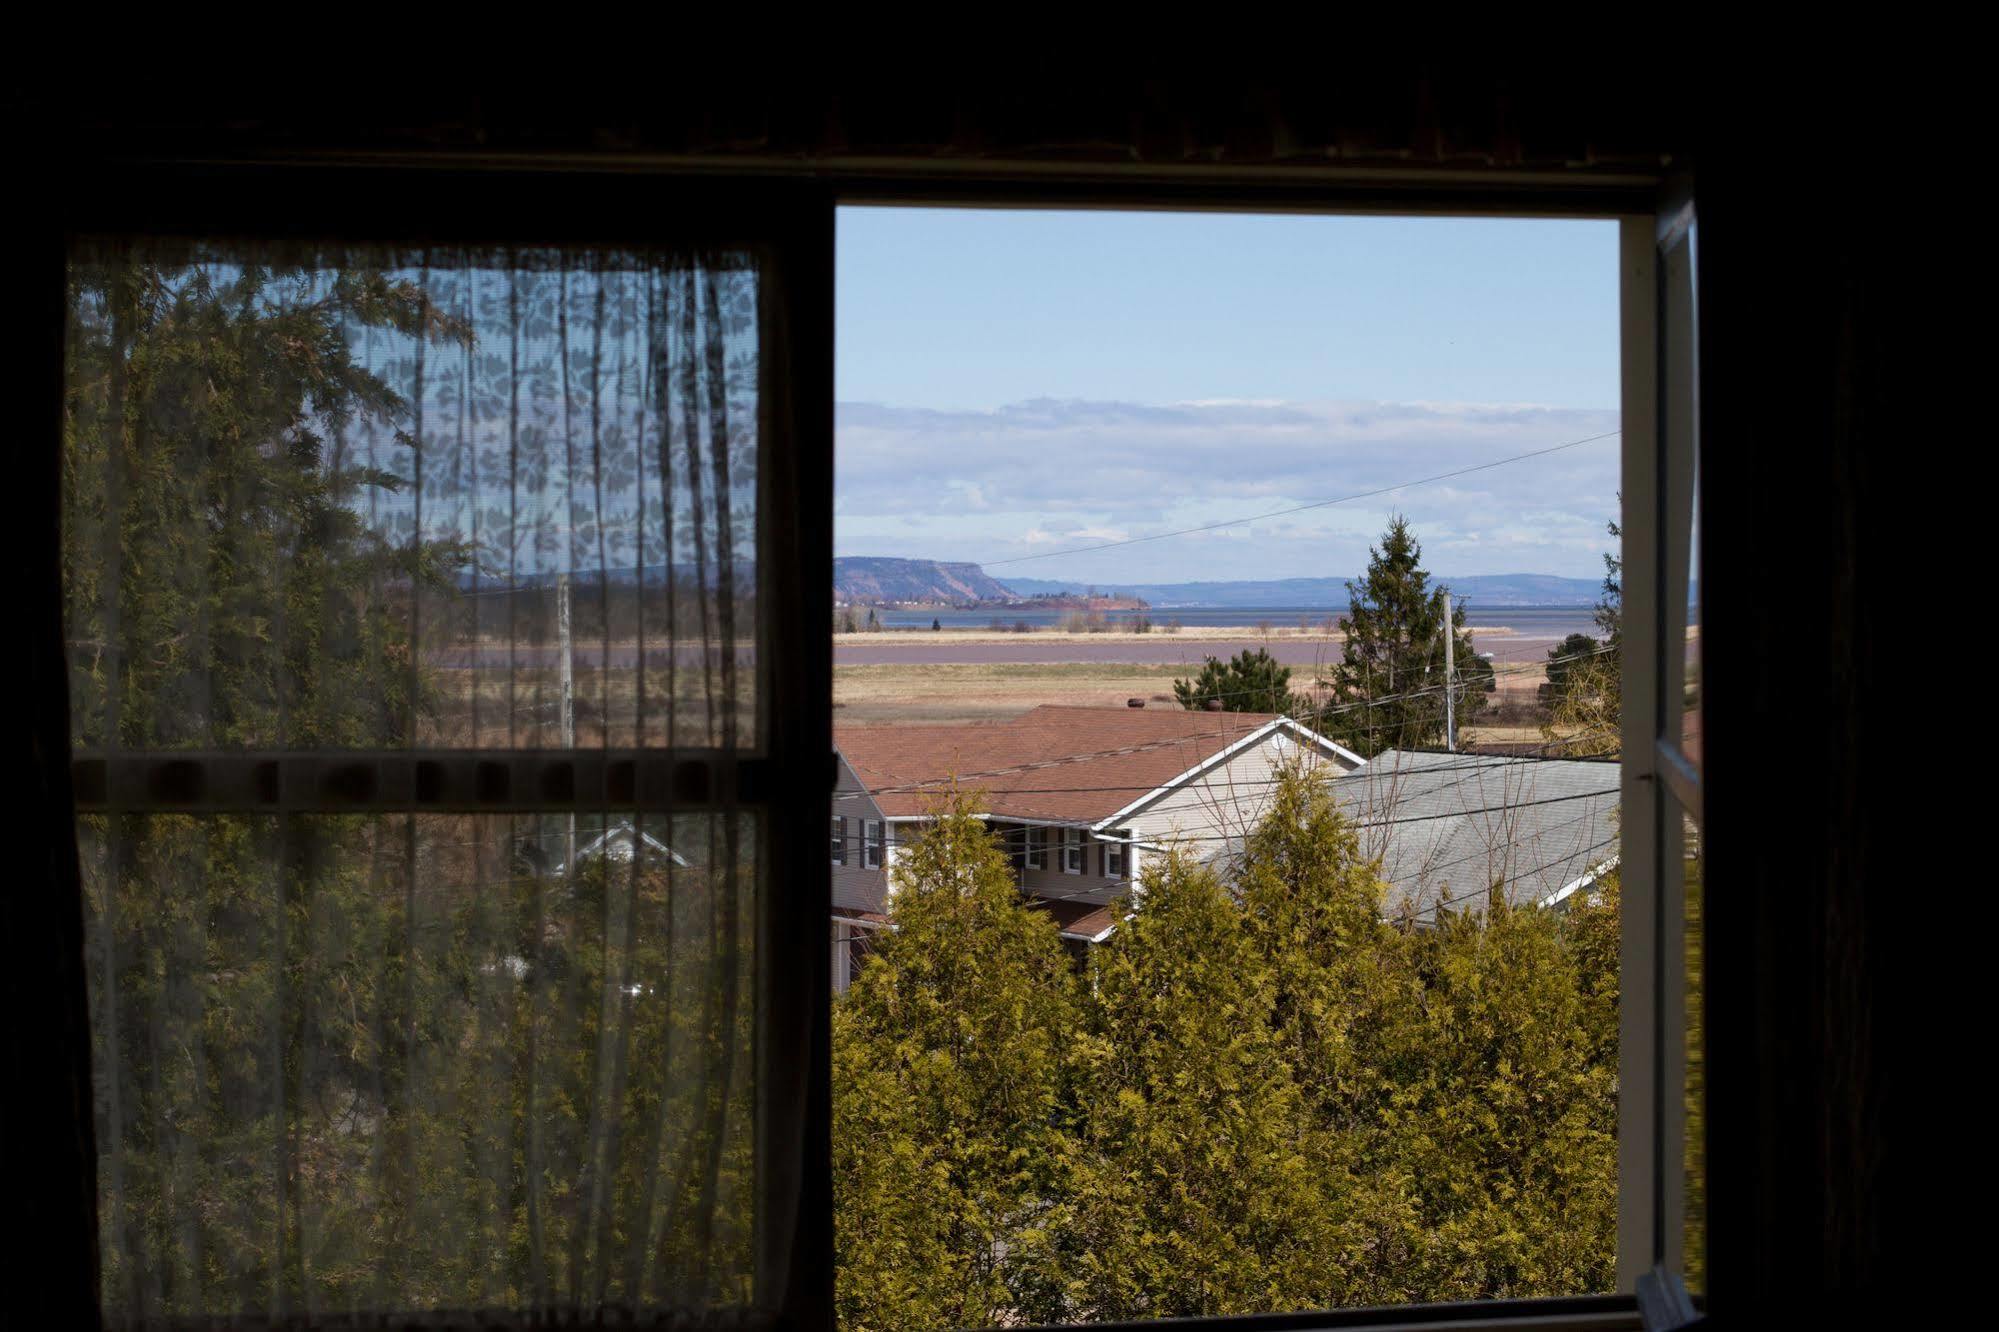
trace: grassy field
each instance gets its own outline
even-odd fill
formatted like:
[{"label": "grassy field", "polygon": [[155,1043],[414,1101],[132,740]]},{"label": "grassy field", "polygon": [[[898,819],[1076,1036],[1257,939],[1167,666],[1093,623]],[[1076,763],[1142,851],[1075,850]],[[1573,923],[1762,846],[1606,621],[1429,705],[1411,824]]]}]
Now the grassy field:
[{"label": "grassy field", "polygon": [[1044,703],[1123,707],[1132,696],[1146,699],[1149,706],[1173,706],[1172,681],[1184,668],[1126,663],[955,663],[836,666],[834,673],[835,724],[957,722],[1004,719]]},{"label": "grassy field", "polygon": [[[986,663],[837,665],[834,670],[835,725],[889,723],[949,723],[1005,719],[1042,704],[1124,707],[1129,698],[1144,698],[1151,707],[1175,707],[1171,682],[1187,674],[1183,667],[1108,662],[1102,663]],[[1474,728],[1482,739],[1538,742],[1541,717],[1536,691],[1546,677],[1544,667],[1535,663],[1499,663],[1496,670],[1497,693]],[[1302,683],[1307,673],[1294,671],[1294,683]]]}]

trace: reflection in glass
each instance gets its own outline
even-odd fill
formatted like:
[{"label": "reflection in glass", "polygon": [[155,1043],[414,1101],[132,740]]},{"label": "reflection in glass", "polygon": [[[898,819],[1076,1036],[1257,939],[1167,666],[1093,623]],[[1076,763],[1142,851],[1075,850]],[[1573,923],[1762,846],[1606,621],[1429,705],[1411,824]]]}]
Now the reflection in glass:
[{"label": "reflection in glass", "polygon": [[685,815],[634,822],[618,815],[593,820],[517,817],[88,818],[83,824],[105,1307],[114,1322],[153,1316],[487,1308],[739,1306],[751,1299],[754,1251],[753,966],[756,826],[747,818]]},{"label": "reflection in glass", "polygon": [[206,243],[101,242],[75,251],[69,269],[65,417],[65,547],[75,743],[82,749],[452,747],[745,743],[752,732],[755,496],[758,413],[758,273],[750,257],[519,251],[311,251]]},{"label": "reflection in glass", "polygon": [[1682,1271],[1690,1291],[1705,1290],[1706,1220],[1704,978],[1704,841],[1699,826],[1691,819],[1684,819],[1685,1068],[1685,1124]]}]

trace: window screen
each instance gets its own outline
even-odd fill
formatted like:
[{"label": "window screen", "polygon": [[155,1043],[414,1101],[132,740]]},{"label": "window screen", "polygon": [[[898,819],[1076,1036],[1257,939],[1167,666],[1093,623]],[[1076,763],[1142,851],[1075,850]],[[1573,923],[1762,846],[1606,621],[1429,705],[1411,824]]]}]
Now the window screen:
[{"label": "window screen", "polygon": [[728,1312],[759,1300],[758,951],[768,821],[752,799],[760,717],[758,507],[763,380],[763,262],[755,252],[377,249],[119,240],[77,244],[69,259],[63,459],[67,623],[88,945],[104,1312],[113,1324],[165,1317],[361,1315],[416,1310]]}]

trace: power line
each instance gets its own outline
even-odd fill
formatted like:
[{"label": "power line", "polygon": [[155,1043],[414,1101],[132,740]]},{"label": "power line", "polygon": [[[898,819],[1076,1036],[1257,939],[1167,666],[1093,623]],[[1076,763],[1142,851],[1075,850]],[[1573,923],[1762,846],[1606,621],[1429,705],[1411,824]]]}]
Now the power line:
[{"label": "power line", "polygon": [[[901,778],[904,784],[869,788],[874,794],[899,794],[986,777],[1001,777],[1101,758],[1121,757],[1226,737],[1225,719],[1253,715],[1225,711],[1217,713],[1216,733],[1201,732],[1010,765],[985,771],[917,779]],[[1308,704],[1306,717],[1287,712],[1270,714],[1305,726],[1306,720],[1437,694],[1448,686],[1440,683],[1401,693],[1373,697],[1351,703],[1313,707]],[[1552,660],[1570,660],[1615,650],[1611,644]],[[1266,722],[1255,726],[1238,726],[1236,739],[1246,738]],[[1241,697],[1264,690],[1235,691],[1214,697]],[[1379,731],[1401,723],[1389,722],[1362,728]],[[868,768],[895,779],[900,775],[880,769]],[[882,727],[886,732],[904,728]]]},{"label": "power line", "polygon": [[[1619,796],[1616,790],[1593,791],[1427,814],[1364,820],[1347,820],[1346,825],[1349,829],[1360,830],[1464,818],[1483,813],[1506,812],[1531,807],[1584,800],[1618,801]],[[1163,844],[1239,841],[1243,833],[1216,833],[1195,835],[1179,834],[1162,835],[1155,840]],[[1027,836],[1031,829],[999,829],[992,834],[1005,845]],[[1083,827],[1079,824],[1051,826]],[[1004,822],[1006,816],[992,816]]]},{"label": "power line", "polygon": [[1617,436],[1622,431],[1614,430],[1582,439],[1367,491],[1229,520],[1120,540],[981,562],[985,568],[1133,545],[1226,528],[1379,496],[1405,489],[1434,483],[1554,453]]},{"label": "power line", "polygon": [[[1541,754],[1497,754],[1489,755],[1459,755],[1469,761],[1420,768],[1394,769],[1394,777],[1411,780],[1455,772],[1479,774],[1498,773],[1509,768],[1555,761],[1607,763],[1612,756],[1592,756],[1581,759],[1551,759]],[[1165,783],[1133,783],[1125,784],[1002,788],[993,794],[1008,796],[1039,794],[1119,794],[1159,790]],[[873,788],[868,794],[933,794],[946,792],[963,779],[940,778],[933,781],[892,788]],[[1280,785],[1283,777],[1267,777],[1206,784],[1215,791],[1256,789]],[[1540,750],[1561,749],[1579,739],[1610,738],[1613,732],[1598,729],[1532,747]],[[1339,779],[1376,777],[1364,764],[1340,775]],[[1448,790],[1462,784],[1462,779],[1437,789]],[[1437,751],[1412,750],[1402,753],[1428,753]],[[1437,791],[1425,791],[1424,795],[1435,795]]]}]

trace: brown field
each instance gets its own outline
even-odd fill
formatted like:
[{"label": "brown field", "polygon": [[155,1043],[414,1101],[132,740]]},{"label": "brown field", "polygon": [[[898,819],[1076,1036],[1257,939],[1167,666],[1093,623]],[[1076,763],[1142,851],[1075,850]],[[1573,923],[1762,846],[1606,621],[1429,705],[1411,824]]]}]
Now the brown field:
[{"label": "brown field", "polygon": [[1046,703],[1095,706],[1125,706],[1128,698],[1141,697],[1152,707],[1173,707],[1172,680],[1186,670],[1174,666],[1105,662],[1082,663],[992,663],[837,665],[834,672],[835,724],[957,722],[1004,719]]},{"label": "brown field", "polygon": [[[834,670],[835,724],[936,723],[1000,720],[1043,704],[1122,707],[1133,697],[1145,699],[1148,707],[1174,707],[1172,681],[1189,673],[1183,666],[1106,662],[1054,663],[1005,662],[841,665]],[[1472,728],[1478,739],[1498,741],[1540,741],[1541,712],[1535,690],[1547,678],[1540,664],[1496,662],[1497,691]],[[1309,680],[1309,672],[1294,671],[1294,684]]]}]

